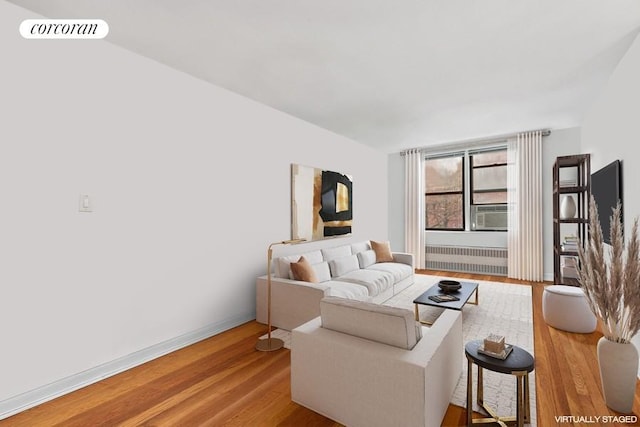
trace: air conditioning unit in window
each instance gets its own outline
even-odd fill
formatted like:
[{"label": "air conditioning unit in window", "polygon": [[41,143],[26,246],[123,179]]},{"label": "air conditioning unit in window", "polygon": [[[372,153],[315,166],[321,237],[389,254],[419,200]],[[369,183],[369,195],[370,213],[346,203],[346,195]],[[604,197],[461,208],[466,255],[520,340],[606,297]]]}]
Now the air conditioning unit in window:
[{"label": "air conditioning unit in window", "polygon": [[481,206],[472,206],[472,228],[475,230],[499,230],[497,231],[507,230],[508,221],[507,216],[507,209],[506,205],[485,205]]}]

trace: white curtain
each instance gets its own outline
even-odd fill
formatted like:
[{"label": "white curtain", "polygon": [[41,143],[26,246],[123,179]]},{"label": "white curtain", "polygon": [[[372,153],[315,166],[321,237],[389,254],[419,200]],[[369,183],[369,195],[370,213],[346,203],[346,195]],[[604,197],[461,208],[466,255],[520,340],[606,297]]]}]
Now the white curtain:
[{"label": "white curtain", "polygon": [[416,268],[425,269],[425,216],[424,203],[425,199],[424,184],[424,166],[423,154],[417,149],[406,151],[405,158],[405,252],[413,254]]},{"label": "white curtain", "polygon": [[518,134],[516,138],[509,141],[508,146],[508,204],[509,208],[508,221],[508,277],[524,280],[535,281],[543,281],[543,241],[542,218],[542,135],[540,131]]}]

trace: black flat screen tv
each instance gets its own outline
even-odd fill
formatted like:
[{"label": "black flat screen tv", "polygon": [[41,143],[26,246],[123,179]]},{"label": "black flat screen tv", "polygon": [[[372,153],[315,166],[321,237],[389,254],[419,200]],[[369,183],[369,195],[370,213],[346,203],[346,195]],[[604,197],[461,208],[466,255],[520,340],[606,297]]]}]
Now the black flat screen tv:
[{"label": "black flat screen tv", "polygon": [[[603,234],[604,243],[611,244],[610,227],[610,222],[613,211],[619,200],[622,207],[622,165],[621,160],[617,160],[600,169],[591,175],[591,191],[598,208],[598,214]],[[621,209],[621,220],[622,218],[622,208]]]}]

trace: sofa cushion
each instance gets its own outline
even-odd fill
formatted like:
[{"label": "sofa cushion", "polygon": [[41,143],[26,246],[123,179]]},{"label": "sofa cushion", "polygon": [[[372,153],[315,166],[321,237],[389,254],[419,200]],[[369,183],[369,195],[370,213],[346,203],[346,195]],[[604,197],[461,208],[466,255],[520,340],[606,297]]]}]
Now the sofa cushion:
[{"label": "sofa cushion", "polygon": [[331,280],[331,277],[329,265],[326,261],[317,264],[313,264],[310,266],[314,269],[318,282],[325,282]]},{"label": "sofa cushion", "polygon": [[293,273],[290,268],[290,263],[298,261],[301,255],[305,257],[305,258],[311,265],[319,263],[323,261],[322,254],[323,253],[319,250],[315,251],[307,252],[306,253],[287,256],[277,258],[276,261],[277,268],[276,277],[294,279]]},{"label": "sofa cushion", "polygon": [[300,256],[298,262],[294,262],[290,263],[290,267],[292,271],[295,280],[296,280],[314,283],[318,283],[318,279],[316,275],[314,270],[311,265],[304,256]]},{"label": "sofa cushion", "polygon": [[376,257],[376,262],[394,262],[390,247],[390,243],[388,241],[384,242],[371,241],[371,248],[375,251]]},{"label": "sofa cushion", "polygon": [[375,251],[373,251],[372,249],[357,253],[358,260],[359,262],[360,268],[364,269],[376,263],[376,256]]},{"label": "sofa cushion", "polygon": [[351,246],[347,245],[342,245],[344,246],[340,246],[332,248],[326,248],[321,250],[323,258],[323,260],[329,262],[335,259],[340,258],[346,257],[352,255]]},{"label": "sofa cushion", "polygon": [[365,241],[363,242],[354,243],[350,246],[353,254],[358,254],[360,253],[371,249],[369,241]]},{"label": "sofa cushion", "polygon": [[369,296],[374,297],[392,287],[395,282],[394,277],[391,273],[380,271],[365,269],[356,269],[340,276],[338,280],[352,283],[356,283],[367,287],[369,294]]},{"label": "sofa cushion", "polygon": [[412,267],[406,264],[396,263],[377,263],[365,268],[368,270],[383,271],[392,274],[396,283],[408,277],[414,273]]},{"label": "sofa cushion", "polygon": [[357,255],[350,255],[348,256],[334,259],[329,262],[329,265],[331,272],[332,277],[339,277],[344,275],[355,270],[359,270],[360,268],[358,260]]},{"label": "sofa cushion", "polygon": [[371,299],[369,296],[367,287],[355,283],[351,283],[334,280],[322,283],[329,287],[327,295],[330,296],[361,301],[370,301]]},{"label": "sofa cushion", "polygon": [[422,336],[422,330],[414,318],[414,313],[410,310],[394,307],[385,306],[366,302],[349,300],[333,297],[324,297],[320,303],[320,307],[322,327],[354,336],[409,350],[413,348]]}]

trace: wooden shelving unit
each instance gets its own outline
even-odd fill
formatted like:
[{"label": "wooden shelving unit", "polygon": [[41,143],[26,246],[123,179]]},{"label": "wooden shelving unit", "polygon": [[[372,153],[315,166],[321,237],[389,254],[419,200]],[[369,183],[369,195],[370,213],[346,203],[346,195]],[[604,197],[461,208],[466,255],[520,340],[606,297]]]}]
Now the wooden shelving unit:
[{"label": "wooden shelving unit", "polygon": [[[579,241],[583,241],[587,238],[588,228],[589,199],[591,191],[590,154],[573,155],[557,157],[553,167],[553,219],[554,283],[568,285],[579,286],[578,280],[572,275],[571,263],[577,264],[578,251],[572,248],[567,249],[565,243],[572,236],[576,237]],[[561,205],[564,197],[573,197],[576,208],[574,217],[570,218],[561,217]]]}]

